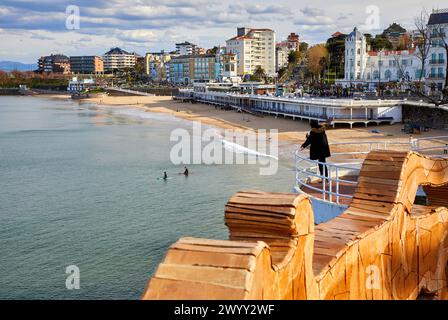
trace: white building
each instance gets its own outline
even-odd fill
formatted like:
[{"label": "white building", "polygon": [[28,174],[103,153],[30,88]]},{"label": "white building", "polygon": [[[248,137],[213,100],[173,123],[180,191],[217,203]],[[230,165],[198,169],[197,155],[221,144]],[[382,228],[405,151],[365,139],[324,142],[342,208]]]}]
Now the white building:
[{"label": "white building", "polygon": [[282,42],[283,43],[278,43],[276,46],[276,69],[277,73],[280,69],[287,67],[289,54],[292,50],[290,49],[286,43]]},{"label": "white building", "polygon": [[195,44],[194,44],[187,41],[180,43],[176,43],[176,53],[179,55],[187,55],[204,54],[205,52],[205,50],[204,49],[199,47]]},{"label": "white building", "polygon": [[426,69],[426,85],[430,87],[434,86],[437,90],[442,90],[443,88],[446,77],[447,61],[446,51],[443,46],[444,44],[448,43],[448,9],[443,9],[439,10],[433,10],[428,22],[428,27],[431,41],[430,46]]},{"label": "white building", "polygon": [[136,63],[136,54],[127,52],[117,47],[105,53],[103,56],[104,71],[110,71],[127,68],[134,68]]},{"label": "white building", "polygon": [[275,32],[270,29],[255,29],[242,27],[244,28],[237,28],[237,36],[226,41],[226,48],[227,52],[236,54],[238,63],[238,75],[254,74],[257,66],[261,66],[265,71],[268,76],[276,76],[275,43]]},{"label": "white building", "polygon": [[396,51],[382,51],[376,52],[368,50],[366,37],[355,27],[353,31],[347,36],[345,43],[345,75],[344,79],[336,81],[344,86],[366,85],[370,88],[374,88],[380,83],[394,82],[403,80],[412,81],[419,79],[420,67],[420,62],[415,53],[415,49]]},{"label": "white building", "polygon": [[423,69],[421,59],[417,53],[417,48],[399,51],[384,51],[375,52],[369,50],[365,36],[355,27],[353,31],[347,36],[345,43],[345,74],[344,78],[336,81],[337,84],[341,84],[346,87],[351,86],[363,85],[372,88],[377,87],[379,83],[396,82],[408,82],[424,80],[426,87],[426,91],[433,89],[441,91],[443,89],[446,76],[447,60],[446,51],[443,47],[444,43],[448,43],[448,9],[441,10],[433,10],[427,25],[430,36],[429,53]]}]

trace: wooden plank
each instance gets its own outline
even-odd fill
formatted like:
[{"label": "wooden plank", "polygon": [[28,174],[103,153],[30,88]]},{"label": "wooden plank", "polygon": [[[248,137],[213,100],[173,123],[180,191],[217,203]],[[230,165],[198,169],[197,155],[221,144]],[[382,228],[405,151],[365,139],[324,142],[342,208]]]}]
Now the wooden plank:
[{"label": "wooden plank", "polygon": [[246,282],[245,280],[249,271],[240,269],[223,268],[203,266],[175,265],[161,263],[157,270],[157,278],[162,279],[180,280],[216,284],[230,286],[236,288],[245,288]]}]

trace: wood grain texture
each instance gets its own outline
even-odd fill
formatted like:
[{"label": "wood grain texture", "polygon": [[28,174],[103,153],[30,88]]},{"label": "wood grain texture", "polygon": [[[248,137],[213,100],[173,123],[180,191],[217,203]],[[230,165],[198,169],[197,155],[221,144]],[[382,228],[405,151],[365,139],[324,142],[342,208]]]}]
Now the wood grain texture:
[{"label": "wood grain texture", "polygon": [[[311,203],[306,195],[282,193],[270,193],[253,190],[240,191],[230,198],[225,208],[225,223],[229,230],[229,240],[182,238],[171,246],[164,259],[148,283],[142,299],[369,299],[415,299],[421,291],[434,293],[438,299],[448,299],[447,279],[448,243],[448,160],[433,159],[411,152],[374,151],[369,154],[362,166],[353,200],[345,212],[330,221],[315,226]],[[415,205],[414,201],[419,185],[423,185],[428,197],[428,206]]]}]

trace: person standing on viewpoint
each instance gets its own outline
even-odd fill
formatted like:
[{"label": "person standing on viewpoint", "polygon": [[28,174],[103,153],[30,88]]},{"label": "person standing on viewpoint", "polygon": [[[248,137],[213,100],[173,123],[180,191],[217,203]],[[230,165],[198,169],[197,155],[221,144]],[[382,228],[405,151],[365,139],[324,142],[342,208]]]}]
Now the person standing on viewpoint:
[{"label": "person standing on viewpoint", "polygon": [[[310,145],[310,160],[317,160],[322,163],[319,165],[320,176],[328,177],[328,170],[326,165],[322,164],[326,162],[326,158],[331,156],[330,150],[327,137],[325,132],[325,128],[319,124],[317,120],[313,120],[310,122],[311,130],[307,135],[307,139],[301,146],[301,150],[302,150]],[[324,173],[324,166],[325,168],[325,176]]]}]

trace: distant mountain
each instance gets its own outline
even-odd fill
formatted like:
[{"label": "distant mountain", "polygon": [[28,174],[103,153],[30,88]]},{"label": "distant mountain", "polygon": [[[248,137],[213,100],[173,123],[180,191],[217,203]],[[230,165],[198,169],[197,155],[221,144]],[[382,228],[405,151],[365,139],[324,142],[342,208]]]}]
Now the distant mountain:
[{"label": "distant mountain", "polygon": [[20,62],[8,61],[0,61],[0,70],[9,72],[10,71],[15,71],[13,70],[22,71],[33,71],[37,69],[37,64],[25,64]]}]

